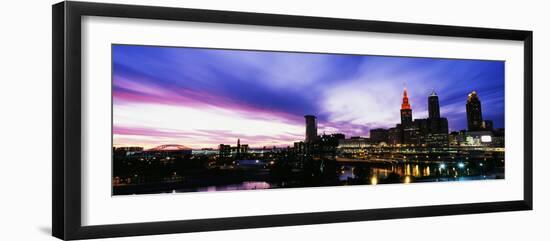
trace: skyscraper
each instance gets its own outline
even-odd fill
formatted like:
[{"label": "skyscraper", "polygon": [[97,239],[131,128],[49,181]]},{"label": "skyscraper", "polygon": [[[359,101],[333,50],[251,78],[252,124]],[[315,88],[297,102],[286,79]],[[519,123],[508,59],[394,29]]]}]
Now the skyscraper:
[{"label": "skyscraper", "polygon": [[306,128],[305,139],[305,143],[310,143],[314,142],[317,138],[317,121],[315,116],[313,115],[305,115]]},{"label": "skyscraper", "polygon": [[477,94],[474,90],[468,96],[466,106],[468,129],[470,131],[478,131],[483,129],[483,120],[482,115],[481,104]]},{"label": "skyscraper", "polygon": [[429,115],[427,121],[428,121],[429,131],[430,134],[448,134],[448,122],[446,118],[442,118],[440,115],[440,108],[438,96],[434,89],[432,92],[428,97],[428,109]]},{"label": "skyscraper", "polygon": [[429,118],[440,118],[440,109],[438,97],[434,89],[432,92],[428,98],[428,102]]},{"label": "skyscraper", "polygon": [[412,110],[408,100],[407,92],[406,87],[404,90],[402,103],[401,108],[401,123],[404,129],[412,126],[413,121],[412,120]]}]

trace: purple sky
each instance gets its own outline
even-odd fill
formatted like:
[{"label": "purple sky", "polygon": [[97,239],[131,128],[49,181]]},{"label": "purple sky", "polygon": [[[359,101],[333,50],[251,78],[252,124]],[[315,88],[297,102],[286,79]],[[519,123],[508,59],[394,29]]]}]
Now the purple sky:
[{"label": "purple sky", "polygon": [[303,139],[305,130],[303,116],[307,114],[317,115],[319,124],[319,133],[343,133],[347,136],[367,136],[370,128],[388,128],[399,122],[399,111],[403,87],[407,87],[414,118],[427,118],[427,97],[433,88],[439,95],[442,116],[448,118],[451,131],[466,128],[465,102],[469,92],[476,90],[482,102],[483,118],[493,120],[495,127],[504,127],[504,62],[496,61],[463,60],[303,53],[206,49],[113,45],[113,124],[114,144],[118,146],[137,145],[148,148],[163,144],[180,144],[194,148],[215,147],[220,144],[234,144],[237,138],[253,147],[270,146],[286,146]]}]

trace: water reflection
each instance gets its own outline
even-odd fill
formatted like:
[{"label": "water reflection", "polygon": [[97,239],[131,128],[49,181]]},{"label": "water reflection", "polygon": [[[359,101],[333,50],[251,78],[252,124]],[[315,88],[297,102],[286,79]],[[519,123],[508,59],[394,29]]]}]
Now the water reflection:
[{"label": "water reflection", "polygon": [[436,181],[452,181],[469,180],[492,179],[500,179],[504,178],[504,169],[493,166],[489,163],[470,161],[472,162],[426,162],[410,163],[406,162],[387,164],[376,164],[372,163],[368,164],[363,163],[359,164],[345,164],[340,167],[339,178],[340,181],[357,182],[363,175],[359,175],[352,170],[360,169],[366,172],[369,179],[364,184],[397,183],[423,182]]},{"label": "water reflection", "polygon": [[[273,185],[267,182],[256,182],[253,181],[249,182],[244,182],[237,184],[224,185],[214,186],[203,187],[195,189],[194,191],[205,191],[207,192],[222,191],[247,190],[266,189],[268,189],[274,187]],[[182,189],[178,190],[175,190],[175,192],[189,192],[189,190],[187,189]]]},{"label": "water reflection", "polygon": [[[474,161],[464,162],[409,162],[357,163],[338,163],[335,170],[334,181],[324,182],[305,182],[304,179],[296,178],[295,179],[289,178],[282,181],[276,181],[267,176],[256,180],[224,185],[216,185],[194,188],[176,189],[172,192],[207,191],[205,192],[221,191],[244,190],[253,190],[288,187],[328,186],[351,185],[375,185],[393,183],[433,182],[446,181],[480,180],[485,179],[500,179],[504,178],[504,168],[497,166],[490,162],[478,162]],[[261,174],[263,169],[248,169]],[[329,172],[328,168],[325,172]]]}]

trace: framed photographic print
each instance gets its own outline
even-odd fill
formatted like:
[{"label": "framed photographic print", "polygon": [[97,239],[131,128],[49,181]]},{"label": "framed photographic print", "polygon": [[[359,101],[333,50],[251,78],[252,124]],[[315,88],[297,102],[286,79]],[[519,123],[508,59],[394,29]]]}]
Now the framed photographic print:
[{"label": "framed photographic print", "polygon": [[77,239],[281,226],[508,211],[532,210],[532,31],[527,31],[222,11],[78,2],[66,1],[53,5],[53,235],[62,239]]}]

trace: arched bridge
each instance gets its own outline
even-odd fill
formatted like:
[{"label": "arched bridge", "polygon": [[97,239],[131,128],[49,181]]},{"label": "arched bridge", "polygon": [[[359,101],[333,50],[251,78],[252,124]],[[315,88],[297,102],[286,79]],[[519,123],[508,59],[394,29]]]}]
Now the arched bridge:
[{"label": "arched bridge", "polygon": [[147,152],[154,152],[171,151],[179,151],[190,150],[192,149],[186,146],[175,144],[164,144],[166,145],[161,145],[150,149],[144,150]]}]

